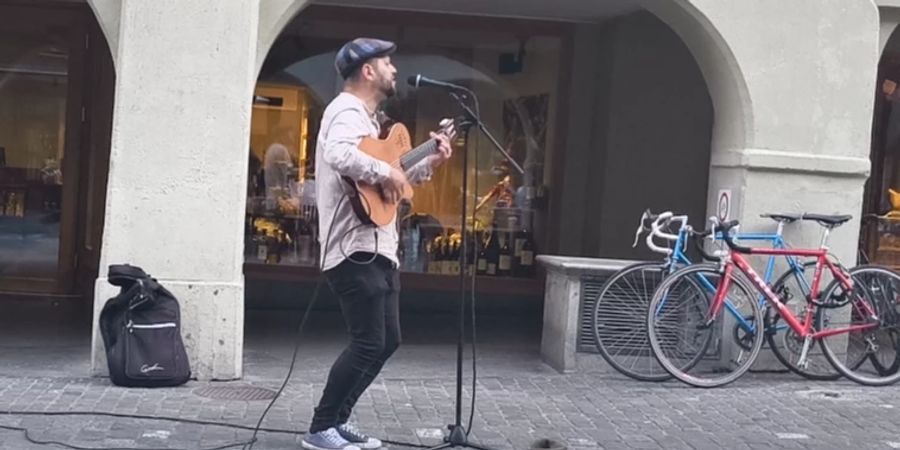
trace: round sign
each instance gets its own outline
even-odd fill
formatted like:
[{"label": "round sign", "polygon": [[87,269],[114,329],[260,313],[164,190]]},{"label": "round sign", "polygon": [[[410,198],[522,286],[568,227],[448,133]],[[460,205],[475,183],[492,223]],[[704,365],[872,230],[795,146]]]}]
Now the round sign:
[{"label": "round sign", "polygon": [[730,203],[730,197],[728,192],[721,192],[718,199],[717,208],[717,216],[720,221],[724,221],[728,220],[729,215]]}]

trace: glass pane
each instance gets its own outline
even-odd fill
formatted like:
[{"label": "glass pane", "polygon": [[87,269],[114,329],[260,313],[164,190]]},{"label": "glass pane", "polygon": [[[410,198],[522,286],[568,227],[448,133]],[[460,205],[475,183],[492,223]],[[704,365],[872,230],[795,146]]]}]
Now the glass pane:
[{"label": "glass pane", "polygon": [[315,136],[310,119],[311,112],[321,118],[321,107],[303,86],[281,83],[261,83],[257,86],[251,124],[250,171],[245,238],[245,261],[274,264],[278,263],[314,266],[317,258],[315,229],[317,225],[314,191],[314,179],[307,175],[312,163],[311,156],[316,146],[309,144],[310,136]]},{"label": "glass pane", "polygon": [[[548,178],[553,135],[562,40],[556,36],[528,36],[528,30],[501,32],[482,29],[449,30],[404,24],[404,35],[417,37],[409,40],[397,39],[395,26],[381,24],[374,18],[366,23],[305,18],[301,15],[280,38],[267,59],[257,87],[257,104],[254,108],[247,232],[247,261],[314,265],[317,257],[315,221],[306,222],[316,211],[312,193],[315,141],[322,110],[342,88],[342,82],[335,72],[333,62],[338,47],[360,34],[398,41],[399,49],[391,58],[398,71],[398,95],[381,105],[383,115],[382,132],[397,122],[409,129],[414,146],[427,140],[443,118],[460,116],[463,112],[446,91],[426,88],[412,89],[405,83],[409,76],[419,74],[467,86],[477,93],[482,120],[525,172],[524,176],[512,169],[484,135],[473,127],[467,147],[461,134],[454,144],[455,157],[434,172],[433,180],[416,188],[413,201],[400,210],[400,256],[403,271],[450,275],[461,269],[458,262],[464,173],[467,169],[468,218],[477,206],[476,221],[465,226],[475,232],[484,261],[479,272],[485,275],[534,277],[534,255],[541,237],[544,219],[544,180]],[[279,153],[287,178],[259,175],[259,167],[268,172],[265,162],[270,150]],[[470,270],[476,270],[476,260],[470,247]],[[281,256],[270,255],[272,248],[281,249]],[[464,167],[463,153],[468,151],[468,168]],[[280,94],[269,96],[274,85]],[[272,142],[290,142],[283,147]]]},{"label": "glass pane", "polygon": [[64,154],[68,53],[64,45],[52,41],[54,34],[17,34],[15,39],[0,39],[0,277],[56,278],[59,249],[61,195],[63,180],[61,164]]}]

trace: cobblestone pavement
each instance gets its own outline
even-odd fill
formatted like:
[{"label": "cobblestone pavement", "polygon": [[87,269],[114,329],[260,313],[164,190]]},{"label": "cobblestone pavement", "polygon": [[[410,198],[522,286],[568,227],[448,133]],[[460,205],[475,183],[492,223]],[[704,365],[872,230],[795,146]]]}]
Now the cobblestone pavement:
[{"label": "cobblestone pavement", "polygon": [[[775,448],[857,449],[900,448],[900,387],[864,388],[848,382],[810,382],[789,374],[750,374],[728,387],[709,390],[693,389],[677,382],[641,383],[610,372],[596,355],[581,354],[579,373],[559,374],[540,362],[537,341],[531,331],[522,339],[485,332],[479,351],[478,405],[471,438],[478,443],[501,449],[527,450],[538,438],[551,438],[564,443],[569,450],[604,449],[742,449]],[[128,389],[111,386],[108,380],[66,370],[67,358],[82,361],[85,355],[81,340],[77,351],[64,351],[38,342],[26,347],[23,340],[8,338],[0,341],[0,411],[96,411],[217,421],[253,427],[268,401],[222,401],[200,396],[196,390],[210,386],[255,386],[275,390],[280,386],[292,350],[290,335],[250,331],[245,356],[245,378],[236,382],[192,382],[174,389]],[[438,444],[446,425],[454,420],[455,377],[455,346],[443,336],[429,340],[413,333],[361,400],[354,418],[367,433],[392,440],[425,445]],[[35,439],[56,440],[83,447],[204,449],[250,438],[249,431],[216,426],[98,416],[29,416],[0,414],[0,425],[27,427]],[[329,365],[341,347],[341,339],[313,330],[301,349],[298,367],[285,391],[268,415],[263,427],[296,431],[305,429]],[[262,432],[254,449],[299,449],[297,434]],[[21,432],[0,430],[0,450],[25,450],[51,448],[28,443]],[[467,356],[464,421],[468,421],[471,372]],[[395,449],[412,448],[401,445],[390,445]]]},{"label": "cobblestone pavement", "polygon": [[[653,384],[630,381],[602,371],[588,374],[560,375],[524,373],[513,376],[482,375],[478,387],[475,423],[471,438],[499,449],[528,449],[534,440],[545,437],[561,440],[571,449],[624,448],[658,449],[847,448],[900,448],[900,399],[897,388],[862,388],[846,382],[812,383],[781,374],[751,375],[729,387],[702,391],[672,382]],[[47,411],[96,411],[209,420],[253,426],[268,402],[264,401],[223,401],[200,397],[194,391],[211,383],[193,382],[175,389],[127,389],[110,386],[106,379],[0,377],[0,410]],[[104,417],[45,417],[0,415],[0,424],[27,427],[38,440],[58,440],[89,447],[205,448],[248,438],[250,432],[220,427]],[[379,378],[360,402],[355,419],[370,433],[397,441],[428,445],[440,442],[433,437],[454,417],[455,384],[452,378],[422,378],[411,372],[404,376]],[[269,413],[263,427],[301,431],[323,384],[304,380],[301,370]],[[263,433],[255,449],[298,448],[296,437],[289,434]],[[0,449],[40,448],[27,444],[20,432],[0,432]],[[277,382],[252,382],[257,386],[277,389]],[[214,384],[240,386],[249,384],[244,381]]]}]

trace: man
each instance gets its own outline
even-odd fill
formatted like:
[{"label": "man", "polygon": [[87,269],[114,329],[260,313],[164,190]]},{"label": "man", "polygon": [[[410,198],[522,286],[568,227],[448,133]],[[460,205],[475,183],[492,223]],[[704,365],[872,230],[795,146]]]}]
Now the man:
[{"label": "man", "polygon": [[351,339],[350,343],[332,366],[308,433],[302,441],[303,448],[315,450],[352,450],[381,448],[381,441],[363,434],[348,422],[354,405],[381,370],[385,362],[400,344],[398,234],[395,222],[382,227],[361,226],[345,196],[348,192],[342,176],[371,184],[380,184],[386,197],[399,199],[407,182],[417,184],[430,179],[432,170],[452,156],[447,136],[432,134],[439,144],[439,151],[409,170],[406,176],[397,169],[360,151],[358,145],[363,137],[377,138],[381,130],[375,112],[380,103],[396,93],[396,71],[389,58],[396,48],[394,43],[370,38],[358,38],[344,45],[337,53],[335,67],[345,82],[343,90],[324,111],[316,152],[316,192],[322,250],[321,263],[326,279],[338,298]]}]

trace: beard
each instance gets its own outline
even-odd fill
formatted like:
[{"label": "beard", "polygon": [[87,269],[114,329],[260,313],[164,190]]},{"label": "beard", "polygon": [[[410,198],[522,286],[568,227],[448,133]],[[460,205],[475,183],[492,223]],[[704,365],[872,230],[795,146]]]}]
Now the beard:
[{"label": "beard", "polygon": [[396,95],[396,90],[395,81],[386,77],[381,80],[379,84],[379,90],[386,100]]}]

